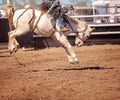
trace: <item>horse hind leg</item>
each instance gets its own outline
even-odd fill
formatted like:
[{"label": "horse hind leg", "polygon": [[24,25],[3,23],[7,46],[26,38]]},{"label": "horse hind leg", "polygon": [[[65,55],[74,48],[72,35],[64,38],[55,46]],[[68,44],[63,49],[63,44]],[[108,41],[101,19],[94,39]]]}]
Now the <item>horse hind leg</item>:
[{"label": "horse hind leg", "polygon": [[19,44],[16,39],[15,37],[14,39],[14,43],[15,45],[14,52],[18,52],[17,51],[19,47]]},{"label": "horse hind leg", "polygon": [[60,43],[63,47],[65,49],[68,59],[70,63],[79,63],[79,61],[71,45],[67,39],[62,33],[57,32],[56,31],[54,35],[58,42],[60,42]]},{"label": "horse hind leg", "polygon": [[16,52],[18,49],[19,44],[16,39],[15,37],[16,37],[15,33],[16,35],[16,31],[14,29],[12,32],[11,30],[8,34],[9,39],[8,48],[8,49],[10,53]]}]

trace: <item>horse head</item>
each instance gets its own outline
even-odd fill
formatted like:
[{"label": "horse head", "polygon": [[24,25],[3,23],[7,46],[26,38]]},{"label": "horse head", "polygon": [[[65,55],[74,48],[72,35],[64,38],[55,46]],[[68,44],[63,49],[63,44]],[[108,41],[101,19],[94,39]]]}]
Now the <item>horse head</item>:
[{"label": "horse head", "polygon": [[88,26],[86,22],[81,20],[75,19],[71,17],[67,16],[66,18],[69,25],[69,28],[71,28],[71,30],[73,33],[77,33],[76,34],[75,44],[78,46],[82,46],[86,40],[87,39],[91,36],[91,33],[93,29],[89,26]]},{"label": "horse head", "polygon": [[91,33],[93,29],[89,26],[87,24],[84,26],[84,30],[80,31],[78,31],[75,41],[75,43],[78,47],[82,46],[87,39],[91,36]]}]

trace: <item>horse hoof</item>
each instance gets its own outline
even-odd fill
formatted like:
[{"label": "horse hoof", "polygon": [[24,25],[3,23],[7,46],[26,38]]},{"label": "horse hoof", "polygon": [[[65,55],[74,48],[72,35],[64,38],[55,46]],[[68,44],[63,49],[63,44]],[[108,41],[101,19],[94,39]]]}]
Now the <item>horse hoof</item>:
[{"label": "horse hoof", "polygon": [[73,62],[68,62],[71,64],[79,64],[79,61],[71,61]]},{"label": "horse hoof", "polygon": [[71,64],[75,64],[75,62],[68,62]]},{"label": "horse hoof", "polygon": [[73,57],[75,58],[69,60],[69,63],[72,64],[78,64],[79,62],[78,58],[77,57]]},{"label": "horse hoof", "polygon": [[75,61],[75,64],[79,64],[79,61]]},{"label": "horse hoof", "polygon": [[79,63],[79,61],[77,57],[75,57],[74,60],[75,63]]},{"label": "horse hoof", "polygon": [[19,45],[16,45],[16,47],[12,50],[16,53],[18,51]]},{"label": "horse hoof", "polygon": [[13,51],[16,53],[18,49],[16,47]]},{"label": "horse hoof", "polygon": [[8,52],[11,54],[14,52],[10,51]]}]

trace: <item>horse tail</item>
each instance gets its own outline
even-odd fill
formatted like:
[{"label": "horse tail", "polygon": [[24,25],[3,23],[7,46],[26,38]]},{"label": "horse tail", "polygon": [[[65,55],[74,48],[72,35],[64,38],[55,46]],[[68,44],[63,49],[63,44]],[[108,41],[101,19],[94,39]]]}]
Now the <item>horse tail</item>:
[{"label": "horse tail", "polygon": [[15,28],[14,24],[13,23],[13,18],[15,10],[16,9],[15,6],[14,6],[10,4],[5,4],[7,5],[4,5],[5,12],[9,22],[10,28],[12,30],[16,29]]}]

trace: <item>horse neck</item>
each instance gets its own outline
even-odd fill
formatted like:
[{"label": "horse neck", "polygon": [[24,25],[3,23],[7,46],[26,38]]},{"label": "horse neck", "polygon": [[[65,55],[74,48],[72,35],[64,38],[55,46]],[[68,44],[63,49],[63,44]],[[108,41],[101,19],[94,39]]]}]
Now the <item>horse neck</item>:
[{"label": "horse neck", "polygon": [[68,23],[73,32],[77,32],[77,29],[78,25],[77,21],[72,18],[68,17],[67,16],[68,22]]}]

